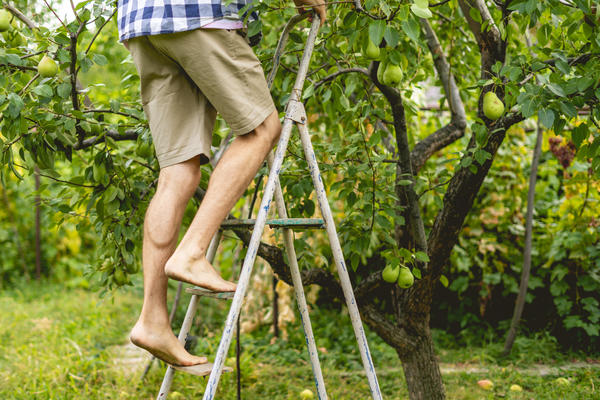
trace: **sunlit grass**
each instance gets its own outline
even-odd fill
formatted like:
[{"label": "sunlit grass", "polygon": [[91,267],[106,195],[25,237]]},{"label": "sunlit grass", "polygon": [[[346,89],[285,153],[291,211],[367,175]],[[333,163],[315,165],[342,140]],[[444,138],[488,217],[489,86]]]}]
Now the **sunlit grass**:
[{"label": "sunlit grass", "polygon": [[[137,315],[141,301],[140,289],[128,289],[102,299],[95,293],[78,289],[68,289],[52,284],[31,284],[0,293],[0,399],[154,399],[162,380],[164,366],[155,364],[144,381],[140,382],[142,367],[130,371],[116,367],[115,360]],[[449,362],[460,371],[461,363],[480,368],[476,373],[453,372],[444,374],[448,399],[589,399],[600,398],[600,369],[589,367],[541,376],[532,369],[533,364],[518,361],[526,358],[543,360],[552,366],[559,365],[564,356],[543,351],[546,339],[537,337],[534,343],[521,342],[521,355],[495,362],[496,345],[479,348],[457,349],[438,349],[442,362]],[[298,393],[307,388],[314,390],[311,370],[304,347],[304,337],[299,327],[290,327],[288,340],[270,344],[271,337],[265,328],[242,338],[243,399],[299,399]],[[330,399],[370,399],[369,391],[347,318],[331,311],[313,312],[313,324],[317,338],[317,346],[327,348],[327,353],[322,355],[323,371]],[[369,332],[369,339],[382,391],[385,399],[406,399],[407,395],[402,370],[394,351]],[[219,322],[226,312],[225,303],[215,304],[208,301],[201,306],[203,319],[196,322],[196,335],[201,336],[195,353],[214,354],[220,334]],[[188,399],[201,397],[205,383],[204,379],[180,373],[176,374],[170,398]],[[223,375],[217,398],[236,399],[235,374]],[[477,381],[484,378],[494,381],[494,391],[485,391],[477,386]],[[519,384],[525,390],[520,393],[509,391],[510,384]],[[558,375],[569,379],[568,387],[555,382]]]}]

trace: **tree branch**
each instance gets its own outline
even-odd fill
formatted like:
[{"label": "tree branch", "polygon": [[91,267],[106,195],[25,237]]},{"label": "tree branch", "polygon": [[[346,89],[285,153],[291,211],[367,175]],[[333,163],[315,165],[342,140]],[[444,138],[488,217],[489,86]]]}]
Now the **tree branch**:
[{"label": "tree branch", "polygon": [[465,131],[465,127],[461,125],[457,125],[452,121],[447,125],[439,129],[417,143],[411,152],[412,169],[416,174],[420,170],[428,159],[434,154],[440,150],[453,143],[460,138],[464,136]]},{"label": "tree branch", "polygon": [[338,76],[347,73],[356,72],[361,73],[369,77],[369,74],[367,70],[363,68],[346,68],[348,69],[344,69],[336,71],[336,72],[329,75],[317,82],[314,86],[315,90],[325,83],[336,78]]},{"label": "tree branch", "polygon": [[116,131],[111,130],[104,133],[106,134],[91,137],[83,140],[83,141],[73,146],[73,150],[79,150],[87,148],[96,145],[96,144],[104,142],[106,137],[109,137],[116,141],[132,140],[136,140],[139,134],[135,131],[127,131],[123,134],[121,134]]},{"label": "tree branch", "polygon": [[417,173],[431,155],[452,143],[464,135],[467,122],[464,106],[449,63],[446,58],[436,34],[427,19],[421,19],[421,25],[425,31],[425,35],[429,49],[432,55],[435,67],[443,86],[445,96],[447,101],[452,115],[452,119],[450,123],[427,137],[416,144],[411,153],[412,167],[415,174]]},{"label": "tree branch", "polygon": [[24,14],[17,9],[13,6],[5,2],[3,5],[3,7],[10,11],[13,15],[19,19],[24,23],[32,30],[33,30],[37,27],[35,23],[24,15]]}]

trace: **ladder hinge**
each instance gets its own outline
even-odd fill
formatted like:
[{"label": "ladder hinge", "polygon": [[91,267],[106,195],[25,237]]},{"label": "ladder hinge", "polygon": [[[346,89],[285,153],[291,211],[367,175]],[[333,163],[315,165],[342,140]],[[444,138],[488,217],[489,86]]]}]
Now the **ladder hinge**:
[{"label": "ladder hinge", "polygon": [[305,109],[303,103],[299,101],[295,100],[290,100],[287,107],[286,113],[286,117],[296,122],[296,123],[305,124],[307,119]]}]

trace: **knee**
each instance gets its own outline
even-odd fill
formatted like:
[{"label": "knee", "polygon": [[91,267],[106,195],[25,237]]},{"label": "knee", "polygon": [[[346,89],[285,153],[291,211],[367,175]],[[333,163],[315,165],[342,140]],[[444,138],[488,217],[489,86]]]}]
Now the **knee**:
[{"label": "knee", "polygon": [[264,138],[264,139],[272,149],[276,145],[279,139],[281,133],[282,127],[276,111],[275,111],[267,117],[254,131],[257,136]]},{"label": "knee", "polygon": [[201,173],[199,157],[195,157],[199,160],[193,159],[161,169],[158,180],[157,193],[166,194],[180,198],[186,203],[193,194],[200,182],[201,178]]}]

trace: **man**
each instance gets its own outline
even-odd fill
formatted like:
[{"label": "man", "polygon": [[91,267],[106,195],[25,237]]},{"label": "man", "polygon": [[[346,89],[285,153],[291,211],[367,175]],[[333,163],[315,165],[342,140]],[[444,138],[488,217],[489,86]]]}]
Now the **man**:
[{"label": "man", "polygon": [[[140,316],[130,335],[131,341],[169,364],[183,366],[205,363],[208,359],[188,354],[171,330],[166,304],[167,277],[216,291],[235,291],[236,285],[223,279],[207,260],[205,256],[210,241],[220,224],[243,193],[279,137],[281,125],[267,86],[261,65],[244,38],[238,32],[243,26],[239,13],[249,0],[239,0],[227,3],[216,0],[118,0],[118,23],[120,39],[130,51],[140,77],[142,104],[149,122],[160,170],[156,192],[146,212],[143,247],[144,299]],[[236,136],[212,173],[205,197],[180,244],[176,247],[180,227],[185,208],[200,181],[201,175],[200,165],[209,161],[212,132],[218,111]],[[313,7],[323,23],[326,16],[323,0],[294,0],[302,13],[305,7]]]}]

